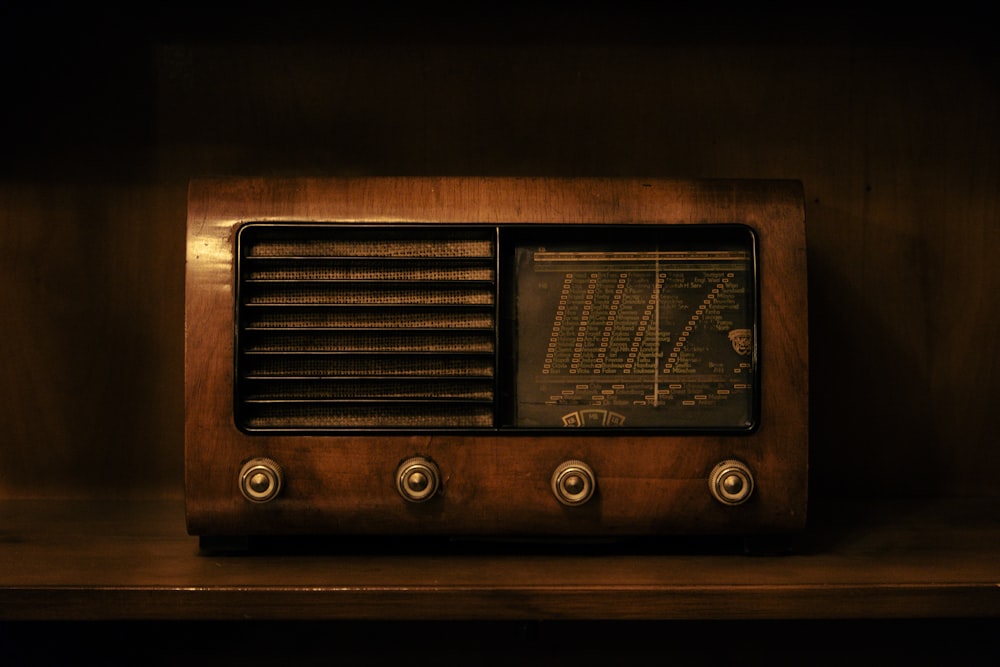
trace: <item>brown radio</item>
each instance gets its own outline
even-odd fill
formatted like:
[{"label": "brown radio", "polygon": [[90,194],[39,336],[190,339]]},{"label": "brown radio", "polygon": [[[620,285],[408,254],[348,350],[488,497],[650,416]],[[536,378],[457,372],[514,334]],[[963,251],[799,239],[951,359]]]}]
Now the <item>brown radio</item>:
[{"label": "brown radio", "polygon": [[571,536],[752,535],[796,532],[804,525],[807,504],[808,412],[806,252],[802,188],[797,181],[557,178],[373,178],[204,179],[190,183],[187,239],[185,485],[187,529],[204,544],[256,536],[301,535]]}]

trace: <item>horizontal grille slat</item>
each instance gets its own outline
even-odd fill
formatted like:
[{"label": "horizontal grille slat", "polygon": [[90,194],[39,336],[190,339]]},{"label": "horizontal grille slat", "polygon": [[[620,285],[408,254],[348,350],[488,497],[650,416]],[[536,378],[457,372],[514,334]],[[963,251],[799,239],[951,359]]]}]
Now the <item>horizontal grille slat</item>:
[{"label": "horizontal grille slat", "polygon": [[241,427],[253,430],[323,430],[397,428],[489,428],[494,425],[496,358],[496,229],[467,227],[348,226],[262,223],[245,226],[239,236],[240,275],[238,308],[236,410]]},{"label": "horizontal grille slat", "polygon": [[493,406],[440,405],[436,408],[422,404],[383,405],[374,407],[361,405],[351,407],[318,405],[302,406],[265,406],[247,417],[246,426],[256,429],[317,430],[329,429],[333,423],[337,429],[433,428],[490,428],[493,424]]},{"label": "horizontal grille slat", "polygon": [[380,238],[369,235],[371,229],[359,228],[355,230],[345,229],[339,238],[310,238],[288,239],[273,238],[255,245],[244,255],[249,258],[274,257],[295,259],[320,257],[333,259],[344,258],[424,258],[436,261],[453,258],[471,258],[491,259],[494,255],[494,243],[492,238],[470,238],[466,239],[421,237],[417,238],[400,238],[398,232],[386,230]]},{"label": "horizontal grille slat", "polygon": [[299,281],[289,281],[283,284],[268,283],[264,284],[248,284],[249,289],[245,289],[246,297],[245,305],[251,306],[262,305],[276,306],[309,304],[337,306],[342,305],[353,306],[376,305],[409,306],[443,305],[474,306],[494,305],[494,297],[491,286],[474,286],[463,288],[456,288],[448,284],[435,283],[427,286],[399,285],[395,283],[353,283],[346,285],[340,283],[318,284]]},{"label": "horizontal grille slat", "polygon": [[461,354],[474,353],[492,354],[494,350],[494,341],[491,333],[455,331],[417,332],[389,332],[367,329],[362,333],[326,332],[322,331],[302,332],[287,330],[267,332],[249,332],[244,337],[243,349],[247,354],[268,353],[293,353],[297,352],[351,354],[367,352],[395,353],[426,352]]},{"label": "horizontal grille slat", "polygon": [[376,308],[323,310],[290,307],[279,310],[256,310],[244,314],[244,330],[249,331],[261,329],[311,330],[393,329],[424,329],[433,328],[494,330],[493,310],[447,310],[420,308],[415,306],[405,310]]},{"label": "horizontal grille slat", "polygon": [[280,380],[259,379],[246,385],[243,399],[250,402],[337,401],[408,400],[434,400],[493,401],[493,387],[491,378],[477,379],[455,379],[443,378],[414,380],[402,379],[374,379],[368,378],[361,381],[348,379],[334,380],[314,379]]},{"label": "horizontal grille slat", "polygon": [[372,355],[307,355],[247,356],[244,363],[245,373],[242,377],[371,377],[375,378],[382,377],[493,377],[494,365],[492,357],[467,359],[461,358],[443,358],[439,355]]},{"label": "horizontal grille slat", "polygon": [[466,260],[454,260],[443,258],[432,266],[423,261],[415,261],[404,259],[383,258],[378,261],[356,261],[348,262],[329,260],[303,260],[291,264],[278,258],[258,258],[255,262],[249,263],[244,278],[249,282],[303,280],[319,281],[400,280],[413,282],[432,281],[481,281],[490,282],[495,279],[494,268]]}]

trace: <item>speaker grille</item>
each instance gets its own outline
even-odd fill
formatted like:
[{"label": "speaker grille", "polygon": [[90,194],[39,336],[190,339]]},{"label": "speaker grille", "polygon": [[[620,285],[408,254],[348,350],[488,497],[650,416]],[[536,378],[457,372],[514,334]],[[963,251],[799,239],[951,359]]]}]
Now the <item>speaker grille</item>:
[{"label": "speaker grille", "polygon": [[319,431],[348,429],[491,428],[495,423],[496,313],[496,230],[483,227],[346,226],[293,224],[249,224],[239,232],[239,277],[237,305],[236,414],[238,425],[245,430],[288,430]]}]

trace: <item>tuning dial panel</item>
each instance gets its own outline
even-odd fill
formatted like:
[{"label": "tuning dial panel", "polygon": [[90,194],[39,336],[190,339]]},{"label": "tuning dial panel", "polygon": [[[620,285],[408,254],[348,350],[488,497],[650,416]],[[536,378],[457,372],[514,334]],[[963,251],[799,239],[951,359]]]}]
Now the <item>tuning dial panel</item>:
[{"label": "tuning dial panel", "polygon": [[251,502],[260,503],[269,502],[278,496],[282,488],[283,482],[283,476],[281,468],[276,462],[268,458],[254,458],[244,464],[239,475],[239,486],[244,497]]},{"label": "tuning dial panel", "polygon": [[714,498],[725,505],[739,505],[747,501],[754,491],[754,479],[750,468],[742,462],[737,460],[725,460],[715,466],[709,476],[709,489]]},{"label": "tuning dial panel", "polygon": [[439,490],[441,477],[438,466],[432,460],[422,457],[412,457],[402,462],[397,469],[396,480],[397,489],[402,497],[409,502],[418,503],[424,502],[435,496]]},{"label": "tuning dial panel", "polygon": [[596,487],[596,478],[592,469],[584,462],[577,460],[569,460],[560,464],[553,473],[551,480],[551,487],[554,494],[560,503],[569,506],[575,506],[585,504],[592,497]]}]

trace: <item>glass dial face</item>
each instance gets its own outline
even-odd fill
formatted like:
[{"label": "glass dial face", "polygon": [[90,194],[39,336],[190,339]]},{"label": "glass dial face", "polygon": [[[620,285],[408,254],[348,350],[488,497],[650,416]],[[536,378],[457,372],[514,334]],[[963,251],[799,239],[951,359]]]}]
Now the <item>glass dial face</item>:
[{"label": "glass dial face", "polygon": [[561,427],[749,430],[755,426],[756,356],[755,251],[753,233],[746,227],[726,227],[724,231],[685,232],[674,239],[667,230],[652,234],[641,228],[583,241],[566,236],[547,240],[544,245],[525,243],[515,249],[517,284],[517,334],[516,427]]}]

